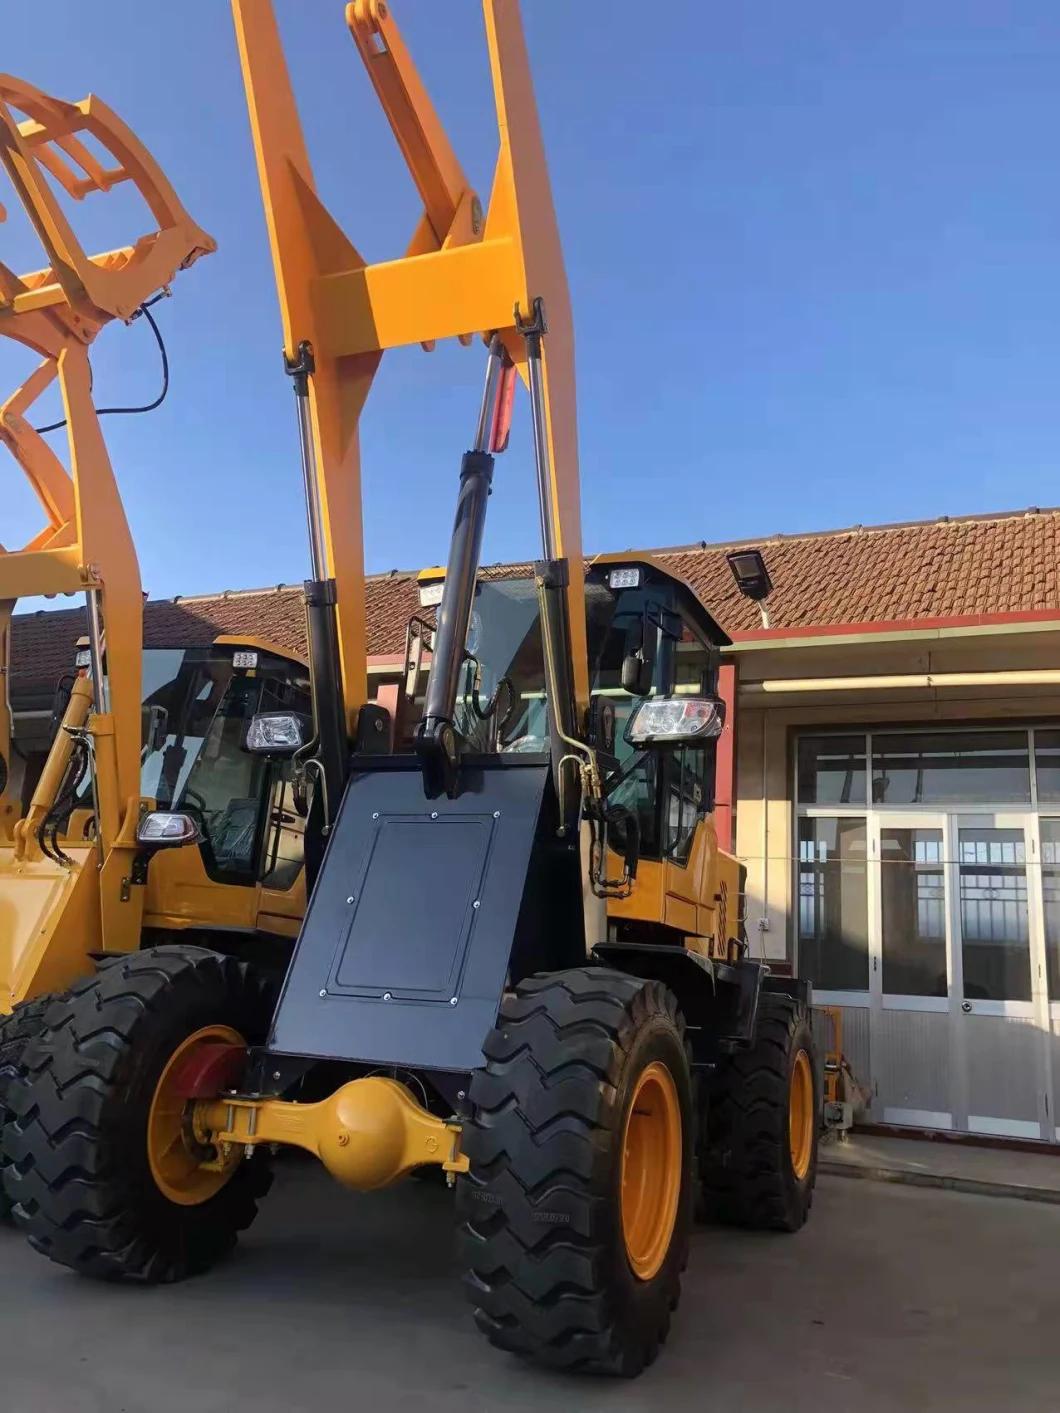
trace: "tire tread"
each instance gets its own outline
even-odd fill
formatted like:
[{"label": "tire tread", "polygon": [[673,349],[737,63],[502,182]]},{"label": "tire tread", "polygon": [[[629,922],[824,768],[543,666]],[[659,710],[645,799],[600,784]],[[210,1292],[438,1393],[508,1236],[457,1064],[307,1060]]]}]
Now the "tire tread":
[{"label": "tire tread", "polygon": [[220,1192],[199,1207],[183,1208],[167,1201],[145,1174],[138,1185],[128,1166],[128,1092],[138,1078],[139,1050],[175,1008],[231,1004],[244,1016],[268,1018],[268,984],[246,964],[201,948],[173,943],[119,959],[78,984],[48,1011],[44,1028],[25,1049],[21,1071],[8,1086],[5,1181],[15,1220],[36,1250],[56,1262],[93,1278],[151,1283],[173,1281],[207,1268],[234,1246],[237,1233],[250,1225],[272,1178],[266,1163],[243,1163]]},{"label": "tire tread", "polygon": [[816,1161],[816,1147],[806,1182],[799,1193],[794,1193],[788,1175],[788,1058],[798,1033],[808,1031],[806,1007],[790,996],[766,992],[760,996],[756,1041],[751,1047],[727,1058],[716,1074],[707,1094],[708,1106],[700,1164],[704,1215],[723,1223],[759,1230],[794,1231],[803,1225],[812,1206]]},{"label": "tire tread", "polygon": [[633,1376],[651,1362],[666,1337],[671,1310],[677,1305],[686,1250],[682,1250],[664,1299],[647,1328],[630,1329],[620,1320],[604,1274],[614,1215],[607,1193],[613,1174],[613,1138],[620,1115],[617,1085],[639,1027],[662,1020],[676,1031],[684,1048],[684,1024],[672,994],[664,986],[595,966],[527,978],[503,1004],[498,1023],[483,1045],[486,1063],[471,1079],[472,1119],[464,1126],[462,1144],[472,1167],[457,1186],[466,1292],[475,1307],[475,1322],[495,1346],[553,1367]]}]

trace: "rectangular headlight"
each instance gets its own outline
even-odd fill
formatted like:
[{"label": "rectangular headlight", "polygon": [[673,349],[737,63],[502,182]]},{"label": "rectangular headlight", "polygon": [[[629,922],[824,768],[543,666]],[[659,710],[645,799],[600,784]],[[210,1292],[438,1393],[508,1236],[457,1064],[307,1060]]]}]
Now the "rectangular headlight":
[{"label": "rectangular headlight", "polygon": [[153,811],[146,814],[140,819],[137,829],[137,842],[143,846],[154,847],[171,847],[199,841],[201,836],[195,820],[187,814],[180,812]]},{"label": "rectangular headlight", "polygon": [[609,587],[613,590],[639,587],[641,571],[638,567],[611,568],[608,577]]},{"label": "rectangular headlight", "polygon": [[717,738],[724,727],[724,703],[718,699],[686,696],[669,696],[644,699],[631,714],[625,734],[628,743],[640,746],[652,744],[679,744]]},{"label": "rectangular headlight", "polygon": [[284,756],[293,754],[306,742],[305,720],[300,714],[285,712],[257,713],[251,720],[247,730],[244,748],[249,752],[268,755]]}]

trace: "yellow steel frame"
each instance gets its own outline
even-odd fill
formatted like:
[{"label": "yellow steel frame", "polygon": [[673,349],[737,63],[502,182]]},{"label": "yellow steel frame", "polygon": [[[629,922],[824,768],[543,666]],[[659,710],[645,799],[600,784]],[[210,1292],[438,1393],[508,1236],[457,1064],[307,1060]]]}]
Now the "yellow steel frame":
[{"label": "yellow steel frame", "polygon": [[[73,980],[91,949],[129,950],[139,941],[143,889],[127,887],[140,804],[139,785],[142,594],[136,555],[92,398],[89,347],[105,323],[132,318],[141,303],[216,244],[186,213],[152,156],[116,115],[95,97],[69,104],[9,75],[0,75],[0,158],[48,256],[46,267],[20,276],[0,261],[0,333],[29,348],[43,361],[0,406],[0,439],[26,477],[44,513],[44,525],[23,548],[0,553],[0,601],[8,612],[18,596],[89,591],[98,593],[108,642],[108,699],[88,716],[98,799],[96,847],[73,851],[65,868],[42,858],[34,836],[24,830],[15,852],[0,854],[0,895],[4,906],[6,955],[0,951],[0,1010],[43,986]],[[88,256],[72,229],[56,189],[76,201],[126,182],[136,185],[157,224],[130,246]],[[57,379],[67,426],[69,470],[32,425],[27,414],[38,399]],[[80,873],[93,855],[99,864],[98,887],[86,887]],[[42,971],[42,937],[51,955]],[[84,144],[82,133],[96,140],[95,152]],[[111,164],[95,155],[101,146]]]},{"label": "yellow steel frame", "polygon": [[317,194],[271,0],[232,0],[242,68],[288,355],[306,340],[314,351],[316,371],[310,382],[311,411],[331,573],[336,580],[344,694],[350,729],[366,693],[365,618],[358,422],[382,354],[388,348],[499,333],[525,382],[526,347],[516,328],[516,310],[526,319],[540,297],[549,323],[542,356],[551,481],[549,492],[556,553],[569,559],[572,583],[568,592],[576,695],[583,708],[588,698],[577,451],[573,332],[568,290],[522,26],[517,0],[482,0],[500,143],[492,190],[486,212],[459,165],[385,0],[356,0],[346,6],[345,20],[423,201],[423,212],[404,255],[389,261],[367,264]]}]

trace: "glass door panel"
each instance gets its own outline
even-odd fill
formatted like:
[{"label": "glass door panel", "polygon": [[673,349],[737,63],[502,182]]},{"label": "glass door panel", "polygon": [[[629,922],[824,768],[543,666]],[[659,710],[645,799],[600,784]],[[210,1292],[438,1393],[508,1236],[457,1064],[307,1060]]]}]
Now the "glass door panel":
[{"label": "glass door panel", "polygon": [[953,816],[951,826],[954,843],[951,916],[959,941],[954,987],[959,1006],[960,1048],[967,1128],[974,1132],[1032,1138],[1041,1137],[1044,1108],[1044,1035],[1036,1022],[1033,986],[1038,940],[1036,932],[1037,905],[1032,908],[1028,822],[1024,817],[984,816]]},{"label": "glass door panel", "polygon": [[862,817],[807,817],[799,820],[798,911],[798,975],[809,979],[818,993],[869,991],[866,818]]},{"label": "glass door panel", "polygon": [[[1056,1113],[1056,1103],[1060,1101],[1060,819],[1043,817],[1039,821],[1045,963],[1046,1001],[1048,1020],[1046,1038],[1050,1051],[1051,1091],[1053,1100],[1051,1121],[1055,1139],[1060,1142],[1060,1117]],[[1053,790],[1049,799],[1057,798],[1056,780],[1060,779],[1060,768],[1053,778]],[[1048,733],[1056,738],[1056,754],[1060,757],[1060,733]],[[1041,793],[1041,767],[1039,767],[1039,789]],[[1047,733],[1037,732],[1036,740]]]},{"label": "glass door panel", "polygon": [[1060,818],[1042,818],[1039,823],[1041,846],[1041,863],[1047,987],[1050,1004],[1055,1007],[1060,1005]]},{"label": "glass door panel", "polygon": [[873,952],[873,972],[878,1000],[872,1017],[872,1049],[877,1112],[883,1123],[948,1130],[955,1126],[951,1008],[948,986],[950,970],[946,864],[947,823],[942,816],[883,814],[878,819],[872,855],[878,860],[877,906]]},{"label": "glass door panel", "polygon": [[880,825],[880,863],[882,987],[885,994],[946,999],[948,984],[943,829],[939,827],[900,827]]},{"label": "glass door panel", "polygon": [[957,836],[958,887],[964,1000],[1031,1001],[1030,942],[1026,845],[1023,828],[973,827],[958,825]]}]

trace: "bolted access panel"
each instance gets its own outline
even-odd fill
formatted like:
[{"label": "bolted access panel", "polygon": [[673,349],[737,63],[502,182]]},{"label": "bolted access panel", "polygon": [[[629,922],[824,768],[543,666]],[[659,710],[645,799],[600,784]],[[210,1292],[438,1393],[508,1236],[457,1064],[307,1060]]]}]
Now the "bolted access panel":
[{"label": "bolted access panel", "polygon": [[481,1045],[496,1016],[517,929],[550,769],[545,761],[513,764],[501,757],[484,766],[462,765],[460,797],[426,799],[417,762],[388,759],[351,777],[274,1016],[268,1048],[270,1052],[426,1068],[469,1070],[481,1062]]}]

